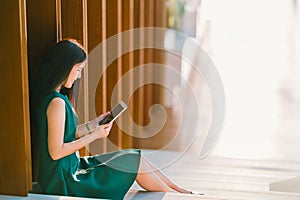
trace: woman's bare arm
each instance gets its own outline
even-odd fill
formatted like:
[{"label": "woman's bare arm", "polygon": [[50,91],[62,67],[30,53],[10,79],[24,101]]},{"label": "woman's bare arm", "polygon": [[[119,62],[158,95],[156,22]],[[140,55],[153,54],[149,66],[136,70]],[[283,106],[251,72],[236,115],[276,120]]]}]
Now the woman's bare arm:
[{"label": "woman's bare arm", "polygon": [[60,98],[54,98],[50,103],[47,110],[48,134],[48,147],[49,153],[52,159],[56,160],[69,155],[82,148],[97,139],[103,137],[107,137],[111,128],[111,124],[106,126],[100,126],[95,129],[92,133],[72,142],[64,143],[65,115],[65,102]]},{"label": "woman's bare arm", "polygon": [[95,129],[91,126],[90,122],[86,122],[88,123],[82,124],[77,126],[77,137],[80,138],[81,138],[87,135]]},{"label": "woman's bare arm", "polygon": [[99,122],[100,121],[106,117],[110,112],[107,112],[97,117],[93,120],[86,122],[88,123],[82,124],[77,126],[77,133],[76,133],[78,138],[80,138],[84,136],[89,134],[95,130]]}]

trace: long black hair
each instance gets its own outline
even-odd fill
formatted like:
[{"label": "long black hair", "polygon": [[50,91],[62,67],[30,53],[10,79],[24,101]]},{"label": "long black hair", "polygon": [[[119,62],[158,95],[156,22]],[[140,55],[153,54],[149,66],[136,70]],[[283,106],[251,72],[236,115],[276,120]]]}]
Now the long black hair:
[{"label": "long black hair", "polygon": [[[87,57],[86,53],[82,46],[74,39],[66,39],[57,43],[49,49],[38,68],[36,75],[35,81],[31,84],[30,89],[30,114],[31,118],[30,122],[31,130],[31,138],[32,146],[31,144],[32,154],[32,167],[33,181],[36,181],[38,176],[39,157],[40,147],[39,124],[38,119],[42,104],[47,96],[66,80],[74,65],[85,61]],[[73,101],[73,106],[74,104],[74,99],[76,100],[75,105],[77,103],[79,86],[79,81],[75,81],[72,88],[68,89],[62,88],[60,92],[67,94],[71,102]],[[75,110],[77,106],[75,106]]]},{"label": "long black hair", "polygon": [[[31,89],[31,99],[35,106],[39,106],[43,102],[44,98],[57,88],[61,84],[66,80],[74,65],[85,61],[87,56],[85,51],[81,45],[77,41],[73,39],[66,39],[57,43],[49,49],[38,68],[38,73],[36,74],[36,78]],[[64,89],[60,91],[66,94],[72,102],[71,94],[78,94],[78,92],[73,91],[74,85],[69,89]],[[76,89],[79,87],[75,87]]]}]

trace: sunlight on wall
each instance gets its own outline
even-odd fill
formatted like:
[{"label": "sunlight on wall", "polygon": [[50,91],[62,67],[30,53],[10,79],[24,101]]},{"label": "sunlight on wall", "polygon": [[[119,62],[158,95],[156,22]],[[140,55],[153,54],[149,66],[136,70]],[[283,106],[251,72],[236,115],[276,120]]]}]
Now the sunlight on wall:
[{"label": "sunlight on wall", "polygon": [[278,124],[280,120],[280,85],[288,70],[292,64],[290,60],[291,48],[293,41],[289,41],[291,38],[294,15],[292,1],[280,0],[274,1],[270,0],[266,1],[214,0],[203,0],[201,6],[201,13],[197,31],[198,38],[202,38],[204,47],[212,58],[216,65],[223,81],[226,97],[226,118],[221,140],[220,140],[214,153],[218,155],[242,158],[274,158],[280,156],[281,147],[276,144],[278,135],[283,133],[278,133]]}]

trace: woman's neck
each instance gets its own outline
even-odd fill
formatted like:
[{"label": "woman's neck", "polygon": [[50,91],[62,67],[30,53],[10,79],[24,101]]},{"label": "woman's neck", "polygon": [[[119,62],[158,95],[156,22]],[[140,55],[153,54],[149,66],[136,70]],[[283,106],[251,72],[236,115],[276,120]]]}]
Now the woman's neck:
[{"label": "woman's neck", "polygon": [[62,87],[62,85],[58,86],[55,90],[56,92],[60,92],[60,91]]}]

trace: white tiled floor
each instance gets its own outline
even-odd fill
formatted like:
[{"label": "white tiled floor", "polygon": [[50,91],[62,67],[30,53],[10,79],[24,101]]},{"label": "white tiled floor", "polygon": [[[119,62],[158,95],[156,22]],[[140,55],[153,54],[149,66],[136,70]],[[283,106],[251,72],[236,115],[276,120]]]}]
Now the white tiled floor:
[{"label": "white tiled floor", "polygon": [[[140,199],[151,200],[155,199],[174,200],[184,199],[188,200],[199,199],[210,199],[219,200],[223,199],[230,200],[280,200],[284,199],[293,200],[300,200],[300,194],[295,193],[269,192],[269,184],[276,181],[293,177],[300,173],[300,163],[296,162],[265,160],[247,160],[224,158],[210,156],[203,160],[199,160],[195,155],[187,153],[171,165],[163,169],[168,176],[178,184],[193,191],[204,193],[204,195],[192,195],[173,193],[160,193],[137,191],[141,189],[135,184],[124,198],[127,200]],[[51,200],[64,200],[87,199],[61,196],[56,196],[29,194],[29,197],[22,197],[0,196],[0,200],[36,200],[40,199]],[[181,153],[172,151],[163,151],[154,160],[158,163]]]},{"label": "white tiled floor", "polygon": [[33,194],[29,194],[28,197],[22,197],[10,196],[6,196],[0,195],[0,200],[91,200],[91,198],[87,198],[69,197],[63,196],[45,195]]}]

